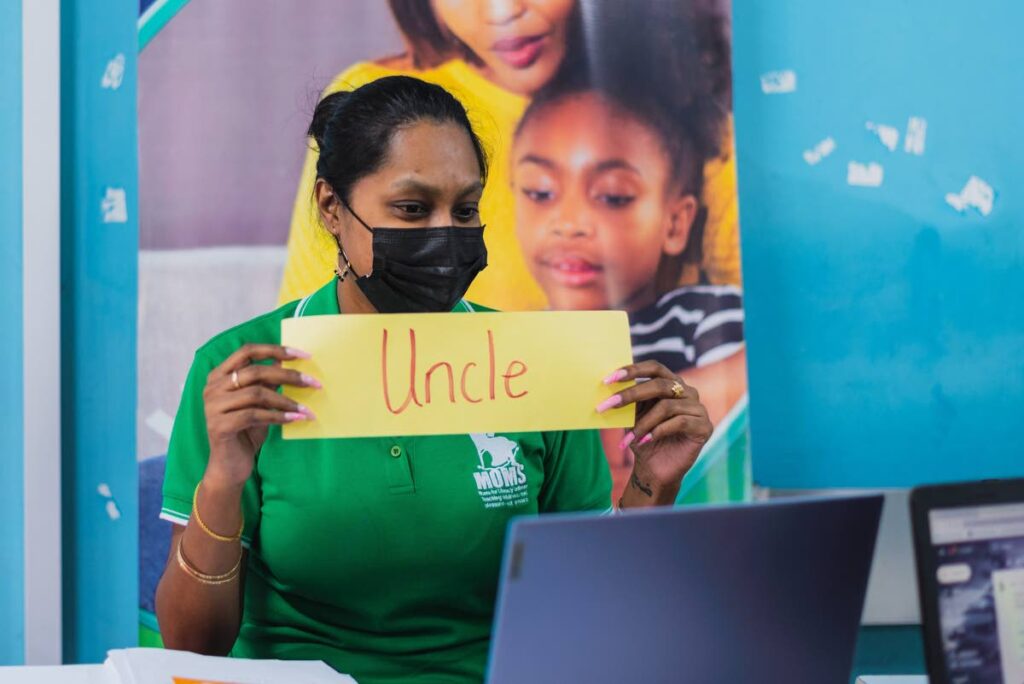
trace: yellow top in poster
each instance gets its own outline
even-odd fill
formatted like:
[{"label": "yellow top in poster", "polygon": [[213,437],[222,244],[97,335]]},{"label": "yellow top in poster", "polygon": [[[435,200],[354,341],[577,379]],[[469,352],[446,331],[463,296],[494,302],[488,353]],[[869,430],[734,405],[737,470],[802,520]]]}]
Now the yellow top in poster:
[{"label": "yellow top in poster", "polygon": [[633,426],[633,406],[597,413],[594,407],[624,385],[605,386],[602,379],[614,370],[632,362],[627,316],[622,311],[552,312],[449,314],[353,315],[315,316],[288,319],[282,322],[282,344],[309,352],[313,358],[285,363],[320,380],[324,389],[287,387],[284,394],[308,407],[317,419],[284,425],[284,439],[372,437],[376,436],[545,431]]}]

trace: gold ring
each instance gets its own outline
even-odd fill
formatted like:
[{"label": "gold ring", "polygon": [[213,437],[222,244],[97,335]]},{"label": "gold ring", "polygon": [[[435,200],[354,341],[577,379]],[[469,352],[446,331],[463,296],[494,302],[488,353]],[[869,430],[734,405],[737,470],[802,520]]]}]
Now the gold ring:
[{"label": "gold ring", "polygon": [[684,397],[685,391],[685,387],[678,381],[673,384],[671,388],[672,393],[676,399],[680,399]]},{"label": "gold ring", "polygon": [[235,390],[239,390],[241,388],[238,377],[238,371],[234,370],[231,375],[231,379]]}]

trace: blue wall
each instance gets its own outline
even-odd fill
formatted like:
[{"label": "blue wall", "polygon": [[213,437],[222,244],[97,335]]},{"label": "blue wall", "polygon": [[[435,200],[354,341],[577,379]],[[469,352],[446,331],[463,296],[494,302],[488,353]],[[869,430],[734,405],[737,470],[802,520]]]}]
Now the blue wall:
[{"label": "blue wall", "polygon": [[5,452],[0,459],[0,574],[4,581],[0,582],[0,665],[19,664],[24,658],[23,476],[22,347],[22,78],[21,1],[0,2],[0,89],[3,93],[3,103],[0,107],[0,200],[0,318],[6,323],[0,327],[0,378],[4,378],[3,387],[4,400],[0,404],[0,440]]},{"label": "blue wall", "polygon": [[[1019,423],[1024,396],[1024,142],[1022,132],[1024,54],[1018,33],[1024,22],[1024,4],[1007,0],[979,5],[967,2],[847,2],[734,0],[734,76],[751,403],[751,430],[755,482],[778,487],[903,486],[921,482],[1024,474],[1024,441]],[[971,208],[961,215],[945,202],[946,193],[958,192],[974,174],[996,189],[994,208],[987,218]],[[883,165],[882,187],[853,187],[847,184],[848,161]],[[796,92],[770,95],[761,92],[760,74],[782,68],[797,72]],[[909,116],[928,119],[926,147],[922,157],[906,153],[903,146]],[[899,148],[891,153],[865,127],[867,120],[899,128]],[[806,163],[802,153],[830,135],[838,148],[815,166]]]},{"label": "blue wall", "polygon": [[[87,0],[62,1],[62,276],[64,467],[64,593],[65,658],[67,662],[100,662],[108,649],[136,645],[138,630],[137,466],[135,452],[137,272],[138,247],[136,97],[137,1],[109,0],[100,12]],[[105,222],[102,203],[110,188],[124,190],[126,217]],[[123,54],[124,78],[117,87],[102,87],[106,68]],[[107,484],[121,517],[111,516],[106,499],[96,491],[100,484]]]}]

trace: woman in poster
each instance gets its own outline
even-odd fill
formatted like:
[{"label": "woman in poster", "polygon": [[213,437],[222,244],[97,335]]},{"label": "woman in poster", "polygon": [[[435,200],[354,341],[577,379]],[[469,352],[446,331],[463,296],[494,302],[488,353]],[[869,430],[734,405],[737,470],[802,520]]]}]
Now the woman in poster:
[{"label": "woman in poster", "polygon": [[[666,13],[677,20],[694,12],[700,21],[685,24],[685,30],[700,32],[702,60],[715,66],[724,91],[729,81],[727,47],[718,15],[702,1],[620,3],[594,0],[513,0],[505,3],[482,0],[390,0],[391,10],[409,48],[403,55],[356,64],[332,80],[325,93],[351,88],[387,75],[408,74],[439,84],[455,94],[464,104],[492,159],[492,173],[480,206],[488,218],[487,244],[491,253],[502,258],[478,278],[469,293],[473,300],[504,310],[542,309],[548,304],[544,293],[533,279],[519,249],[514,228],[514,204],[508,177],[509,151],[515,127],[531,98],[563,68],[591,60],[602,50],[629,62],[631,55],[618,52],[599,36],[606,28],[632,16],[649,17],[651,25],[660,22]],[[680,285],[701,282],[739,284],[738,217],[731,131],[727,125],[721,132],[723,154],[707,162],[702,199],[707,212],[702,239],[704,260],[679,273]],[[288,257],[279,301],[284,302],[309,294],[332,270],[333,249],[321,234],[311,198],[315,173],[316,150],[309,150],[294,206],[288,244]],[[727,102],[727,93],[716,94]]]}]

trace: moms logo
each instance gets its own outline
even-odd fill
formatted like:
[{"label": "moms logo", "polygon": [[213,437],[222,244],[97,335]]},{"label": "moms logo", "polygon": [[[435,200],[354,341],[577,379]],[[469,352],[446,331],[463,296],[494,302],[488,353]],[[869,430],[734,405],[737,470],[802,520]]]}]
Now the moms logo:
[{"label": "moms logo", "polygon": [[476,487],[486,508],[511,507],[524,505],[528,502],[529,496],[525,466],[516,458],[520,453],[520,445],[514,441],[491,433],[469,435],[478,451],[479,464],[473,475]]}]

